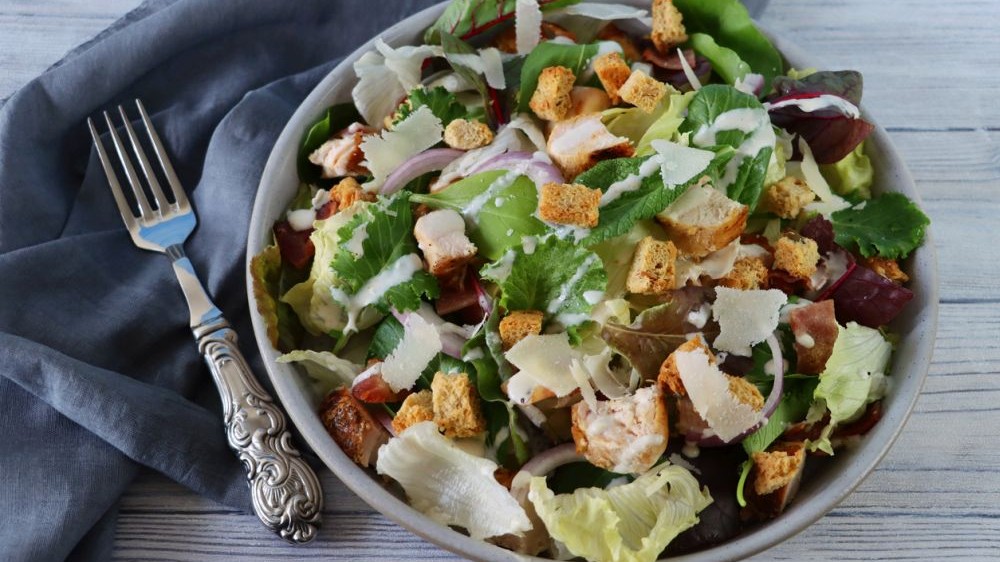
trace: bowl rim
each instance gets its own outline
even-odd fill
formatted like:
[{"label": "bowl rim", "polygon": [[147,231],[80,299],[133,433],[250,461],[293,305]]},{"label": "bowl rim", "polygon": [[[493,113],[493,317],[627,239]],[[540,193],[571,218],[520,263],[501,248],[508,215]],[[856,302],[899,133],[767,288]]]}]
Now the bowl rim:
[{"label": "bowl rim", "polygon": [[[900,345],[907,350],[908,364],[899,365],[899,350],[893,353],[893,401],[881,420],[856,449],[851,450],[834,475],[809,501],[797,502],[782,516],[710,549],[669,558],[673,561],[735,560],[761,552],[796,535],[839,505],[873,470],[899,436],[917,400],[929,369],[936,335],[938,311],[938,267],[933,240],[929,227],[923,245],[912,254],[915,298],[906,312],[916,332],[908,334]],[[357,466],[329,437],[307,396],[293,379],[301,375],[294,365],[276,363],[279,354],[269,343],[263,318],[258,311],[253,293],[253,278],[247,274],[247,295],[255,339],[268,375],[279,399],[304,441],[350,490],[373,508],[415,534],[450,551],[479,560],[548,560],[521,555],[469,536],[431,520],[376,482],[369,472]],[[443,1],[407,17],[364,43],[333,68],[300,104],[280,134],[264,168],[255,198],[248,232],[245,271],[249,271],[251,260],[269,244],[272,216],[267,216],[275,185],[281,185],[283,171],[294,170],[298,143],[306,129],[329,104],[325,99],[344,74],[353,78],[352,65],[362,54],[373,49],[376,38],[382,37],[390,44],[400,44],[393,38],[427,28],[448,3]],[[869,140],[882,161],[875,174],[893,174],[893,187],[923,207],[913,179],[885,131],[865,109],[862,113],[877,126]],[[812,59],[798,47],[758,24],[789,64],[804,69]],[[648,4],[642,0],[619,0],[638,7]],[[923,306],[915,311],[918,301]]]}]

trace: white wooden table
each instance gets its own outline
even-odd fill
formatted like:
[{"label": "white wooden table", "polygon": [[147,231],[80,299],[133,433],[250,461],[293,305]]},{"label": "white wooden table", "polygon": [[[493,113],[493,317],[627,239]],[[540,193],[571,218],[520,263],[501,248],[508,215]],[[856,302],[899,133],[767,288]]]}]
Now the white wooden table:
[{"label": "white wooden table", "polygon": [[[928,382],[904,433],[878,469],[842,505],[797,537],[759,556],[757,560],[870,559],[1000,559],[1000,307],[1000,61],[1000,3],[995,0],[916,0],[870,1],[773,0],[762,19],[771,29],[795,41],[829,69],[854,68],[865,73],[865,104],[887,128],[917,180],[938,250],[941,275],[941,304],[939,334]],[[264,531],[254,517],[207,501],[159,475],[145,474],[130,488],[122,503],[114,553],[117,559],[206,560],[333,559],[343,560],[454,559],[450,554],[408,533],[369,508],[326,471],[322,475],[327,504],[323,529],[316,543],[304,548],[289,547]],[[139,0],[0,0],[0,99],[60,58],[67,49],[90,37],[137,4]]]}]

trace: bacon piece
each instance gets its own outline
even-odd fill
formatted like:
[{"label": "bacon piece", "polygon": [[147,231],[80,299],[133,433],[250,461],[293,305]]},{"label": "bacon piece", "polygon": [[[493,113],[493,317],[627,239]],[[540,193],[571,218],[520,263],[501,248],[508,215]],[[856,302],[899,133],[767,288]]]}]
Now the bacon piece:
[{"label": "bacon piece", "polygon": [[355,379],[351,389],[351,393],[354,398],[366,403],[394,403],[402,401],[408,393],[406,390],[395,392],[383,378],[379,369],[377,369],[367,374],[363,373]]},{"label": "bacon piece", "polygon": [[833,300],[825,300],[792,310],[789,314],[790,325],[795,338],[795,348],[797,355],[797,372],[803,374],[818,374],[822,372],[831,354],[840,329],[836,320]]},{"label": "bacon piece", "polygon": [[298,231],[291,227],[290,223],[286,220],[275,223],[273,231],[282,261],[297,269],[301,269],[309,264],[315,253],[315,248],[310,238],[313,229]]},{"label": "bacon piece", "polygon": [[379,447],[387,442],[390,435],[365,407],[362,403],[352,396],[348,389],[340,388],[330,393],[321,404],[319,411],[320,418],[327,431],[345,453],[360,466],[367,467],[374,461],[375,454]]}]

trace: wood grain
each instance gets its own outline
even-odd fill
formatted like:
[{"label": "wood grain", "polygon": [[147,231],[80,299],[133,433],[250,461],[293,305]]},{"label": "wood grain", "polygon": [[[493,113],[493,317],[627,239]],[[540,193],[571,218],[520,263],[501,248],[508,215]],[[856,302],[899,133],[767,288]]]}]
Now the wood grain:
[{"label": "wood grain", "polygon": [[[772,0],[761,21],[798,44],[829,68],[856,68],[865,74],[865,104],[889,133],[912,170],[929,216],[939,257],[942,301],[938,341],[924,391],[900,439],[877,469],[843,504],[801,534],[759,556],[755,560],[980,560],[1000,558],[1000,459],[995,430],[1000,424],[1000,238],[995,227],[1000,211],[1000,65],[1000,3],[993,0],[913,0],[886,2],[851,0],[832,3],[815,0]],[[325,470],[321,477],[326,493],[325,525],[316,543],[304,548],[293,548],[268,535],[252,516],[209,502],[157,474],[144,474],[123,498],[116,539],[116,560],[455,560],[454,556],[414,536],[372,510]],[[136,0],[7,0],[0,4],[0,99],[140,2]]]}]

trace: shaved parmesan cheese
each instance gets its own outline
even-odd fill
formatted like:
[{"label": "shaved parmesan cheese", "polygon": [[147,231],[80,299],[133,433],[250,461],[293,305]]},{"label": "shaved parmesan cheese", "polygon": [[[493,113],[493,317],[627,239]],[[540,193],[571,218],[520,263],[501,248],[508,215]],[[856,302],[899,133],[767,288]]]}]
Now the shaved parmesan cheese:
[{"label": "shaved parmesan cheese", "polygon": [[423,64],[427,58],[444,56],[443,48],[435,45],[403,46],[395,49],[387,44],[379,37],[375,42],[375,47],[384,58],[384,63],[386,67],[394,72],[400,84],[407,92],[420,84]]},{"label": "shaved parmesan cheese", "polygon": [[521,535],[532,527],[525,511],[508,490],[492,476],[499,466],[491,460],[471,455],[440,434],[434,421],[425,421],[413,425],[379,449],[376,469],[379,474],[391,477],[401,485],[413,507],[443,525],[455,525],[465,528],[474,540],[508,534]]},{"label": "shaved parmesan cheese", "polygon": [[741,245],[738,237],[728,245],[708,255],[699,261],[686,257],[681,257],[677,259],[675,267],[675,288],[681,288],[690,283],[700,287],[700,279],[703,275],[714,279],[718,279],[728,274],[732,269],[740,253]]},{"label": "shaved parmesan cheese", "polygon": [[715,156],[715,152],[690,147],[660,139],[651,141],[651,146],[660,157],[662,178],[667,189],[673,190],[679,185],[686,183],[705,171]]},{"label": "shaved parmesan cheese", "polygon": [[730,441],[760,421],[761,414],[750,406],[739,401],[729,390],[729,382],[726,376],[709,358],[703,349],[697,348],[691,351],[675,352],[676,366],[685,389],[696,411],[721,440]]},{"label": "shaved parmesan cheese", "polygon": [[647,10],[621,4],[602,3],[594,2],[588,2],[569,6],[551,12],[552,15],[570,15],[579,16],[606,21],[630,19],[640,19],[648,17],[649,14]]},{"label": "shaved parmesan cheese", "polygon": [[737,355],[751,356],[751,346],[761,342],[774,332],[778,325],[780,308],[787,302],[787,296],[781,291],[776,289],[764,290],[741,290],[722,287],[716,287],[717,296],[713,308],[713,318],[719,323],[720,333],[713,343],[714,348]]},{"label": "shaved parmesan cheese", "polygon": [[558,397],[564,397],[580,387],[571,372],[574,359],[578,359],[580,354],[571,347],[566,333],[543,335],[530,335],[517,342],[505,355],[508,361],[520,370],[508,380],[507,394],[515,404],[528,404],[535,388],[541,386],[551,391]]},{"label": "shaved parmesan cheese", "polygon": [[[825,179],[822,175],[811,151],[804,139],[799,138],[799,148],[803,156],[802,162],[798,164],[798,170],[809,187],[818,197],[821,201],[808,204],[806,210],[820,213],[828,218],[834,212],[849,207],[850,203],[833,193]],[[789,162],[785,165],[794,171],[796,163]]]},{"label": "shaved parmesan cheese", "polygon": [[687,61],[687,60],[680,48],[678,48],[677,51],[680,63],[686,78],[694,91],[700,90],[702,86],[697,76]]},{"label": "shaved parmesan cheese", "polygon": [[538,45],[541,35],[542,13],[537,0],[516,0],[515,7],[515,26],[517,54],[527,55]]},{"label": "shaved parmesan cheese", "polygon": [[480,56],[483,66],[483,73],[488,85],[492,88],[499,90],[506,89],[506,84],[501,55],[499,50],[493,47],[480,50]]},{"label": "shaved parmesan cheese", "polygon": [[373,179],[362,186],[369,191],[377,190],[385,182],[386,178],[402,164],[413,156],[432,147],[442,140],[444,130],[440,119],[434,115],[429,107],[421,106],[393,129],[366,138],[361,147],[366,159],[365,166],[373,173]]},{"label": "shaved parmesan cheese", "polygon": [[394,111],[399,101],[406,95],[406,91],[400,84],[393,71],[386,66],[384,57],[375,52],[368,52],[363,55],[353,64],[358,81],[352,90],[352,99],[356,107],[367,123],[372,124],[379,124],[383,118]]},{"label": "shaved parmesan cheese", "polygon": [[432,359],[441,351],[442,347],[441,339],[435,327],[418,314],[411,314],[405,319],[403,336],[396,348],[385,360],[381,366],[382,377],[395,392],[411,388]]}]

